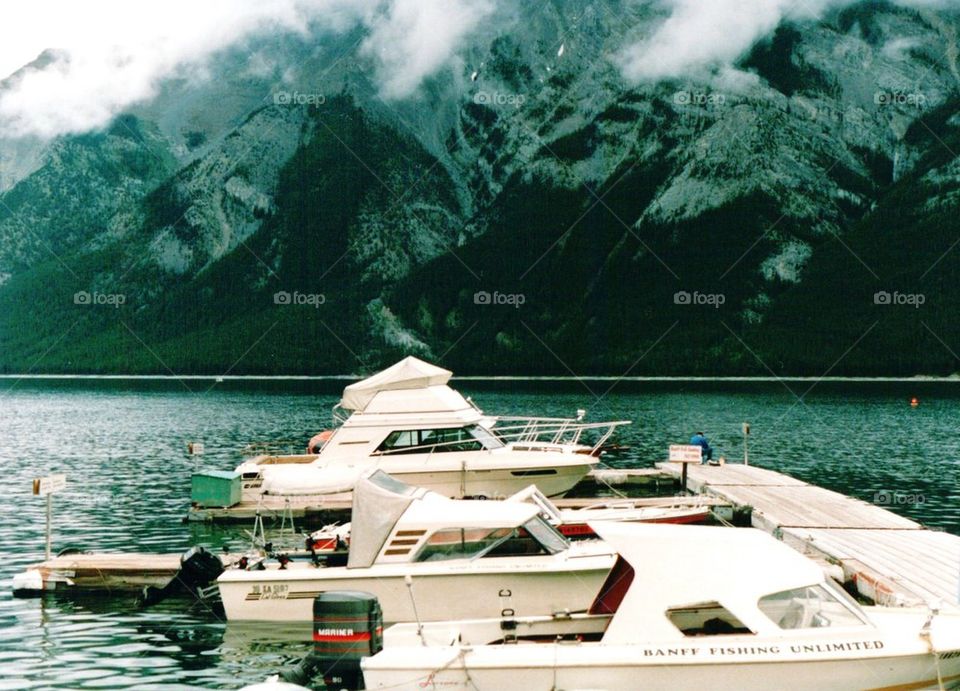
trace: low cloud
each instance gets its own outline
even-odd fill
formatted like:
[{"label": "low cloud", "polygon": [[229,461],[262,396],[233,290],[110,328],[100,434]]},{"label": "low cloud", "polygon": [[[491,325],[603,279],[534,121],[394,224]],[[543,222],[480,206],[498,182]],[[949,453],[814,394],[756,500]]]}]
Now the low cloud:
[{"label": "low cloud", "polygon": [[401,98],[411,95],[425,79],[447,64],[468,33],[493,10],[493,0],[214,0],[129,3],[118,0],[92,0],[88,3],[64,3],[51,0],[38,0],[20,9],[5,9],[4,27],[0,28],[0,44],[16,45],[20,54],[32,47],[32,56],[51,48],[42,64],[26,70],[0,88],[0,136],[15,137],[30,135],[50,137],[100,128],[130,105],[153,98],[164,79],[172,76],[203,79],[205,62],[215,53],[262,32],[344,32],[362,24],[369,30],[361,50],[372,62],[385,98]]},{"label": "low cloud", "polygon": [[[632,83],[649,82],[681,77],[706,78],[724,75],[729,79],[735,63],[761,39],[770,35],[783,20],[818,19],[829,9],[856,4],[853,0],[711,0],[653,0],[652,4],[664,11],[666,16],[649,35],[630,44],[617,55],[616,59],[625,78]],[[899,0],[896,4],[916,8],[960,8],[960,0]]]},{"label": "low cloud", "polygon": [[[47,137],[92,130],[104,126],[120,112],[155,95],[163,80],[172,77],[204,80],[206,63],[213,54],[263,33],[294,32],[306,36],[346,32],[359,26],[367,30],[358,52],[370,64],[384,99],[403,99],[414,94],[425,80],[452,63],[472,34],[499,10],[511,7],[506,0],[178,0],[131,2],[124,0],[93,0],[71,3],[60,0],[35,0],[6,7],[0,31],[0,76],[50,48],[45,62],[0,85],[0,137],[36,136]],[[683,77],[705,78],[728,85],[748,85],[757,78],[737,70],[734,65],[758,41],[772,33],[783,20],[817,19],[830,8],[853,4],[850,0],[626,0],[659,7],[663,18],[645,35],[628,45],[613,57],[627,80],[636,83]],[[960,8],[960,0],[897,0],[901,6]]]},{"label": "low cloud", "polygon": [[402,98],[414,92],[424,78],[434,73],[452,57],[466,35],[495,10],[492,0],[394,0],[387,11],[373,18],[369,37],[363,43],[362,52],[376,60],[378,78],[383,96],[387,98]]}]

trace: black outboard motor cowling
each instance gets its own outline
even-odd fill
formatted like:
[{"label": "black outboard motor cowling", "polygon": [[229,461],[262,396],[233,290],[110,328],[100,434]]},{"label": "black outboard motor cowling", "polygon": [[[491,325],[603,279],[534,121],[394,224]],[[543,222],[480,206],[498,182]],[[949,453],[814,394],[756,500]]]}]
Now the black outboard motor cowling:
[{"label": "black outboard motor cowling", "polygon": [[213,582],[223,573],[224,567],[220,558],[200,546],[194,546],[181,556],[181,567],[178,578],[182,585],[192,592]]},{"label": "black outboard motor cowling", "polygon": [[224,570],[221,559],[201,546],[194,546],[182,555],[180,561],[180,568],[169,582],[162,587],[145,586],[137,600],[138,607],[147,607],[158,603],[172,595],[187,593],[196,594],[203,588],[215,581]]},{"label": "black outboard motor cowling", "polygon": [[313,608],[314,620],[314,651],[295,668],[281,675],[285,681],[305,685],[318,674],[322,675],[327,686],[334,688],[363,689],[364,685],[360,665],[362,659],[377,654],[383,647],[383,616],[377,597],[369,593],[357,591],[329,591],[320,594],[314,600]]}]

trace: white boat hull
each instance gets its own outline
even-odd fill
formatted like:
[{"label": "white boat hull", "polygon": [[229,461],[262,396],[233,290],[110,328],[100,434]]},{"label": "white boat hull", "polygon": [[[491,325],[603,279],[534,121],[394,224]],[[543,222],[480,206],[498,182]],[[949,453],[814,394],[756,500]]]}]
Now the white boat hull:
[{"label": "white boat hull", "polygon": [[[481,649],[467,650],[461,659],[459,647],[389,650],[363,662],[366,689],[418,689],[422,688],[465,689],[484,691],[512,688],[535,691],[587,689],[669,691],[680,689],[727,689],[739,691],[797,690],[848,691],[855,689],[905,689],[938,688],[938,670],[932,654],[884,656],[882,650],[871,656],[852,656],[840,659],[817,659],[815,655],[796,654],[797,659],[750,660],[749,656],[680,654],[676,642],[659,649],[655,646],[612,646],[600,651],[598,646],[576,644],[497,646],[494,656]],[[960,686],[960,656],[940,660],[939,676],[946,689]],[[714,649],[756,646],[757,641],[714,641]],[[682,648],[692,651],[696,646]]]},{"label": "white boat hull", "polygon": [[544,468],[540,466],[525,466],[521,463],[512,468],[469,469],[465,472],[457,470],[438,472],[427,470],[402,470],[398,472],[389,471],[395,478],[409,485],[426,488],[451,498],[474,497],[485,497],[491,499],[504,499],[534,483],[548,497],[561,496],[570,490],[588,474],[596,460],[591,458],[591,462],[571,463]]},{"label": "white boat hull", "polygon": [[[590,472],[598,459],[583,455],[566,454],[548,467],[543,466],[546,454],[538,454],[538,464],[524,462],[524,454],[514,452],[510,457],[517,465],[467,463],[467,469],[436,460],[402,464],[396,463],[331,463],[331,481],[329,485],[318,484],[312,488],[305,486],[297,493],[263,494],[261,480],[243,480],[242,501],[246,503],[259,504],[266,509],[282,510],[289,505],[298,508],[309,506],[322,507],[325,501],[349,501],[352,493],[344,490],[344,476],[349,468],[355,469],[356,476],[369,469],[379,467],[398,480],[412,486],[423,487],[450,498],[481,497],[492,499],[504,499],[534,483],[548,497],[561,496],[570,490]],[[292,472],[297,473],[297,467],[293,466]],[[324,473],[321,465],[319,472]]]},{"label": "white boat hull", "polygon": [[[500,616],[504,610],[513,610],[517,616],[549,615],[555,612],[586,610],[596,597],[613,564],[613,555],[600,555],[538,565],[531,563],[501,567],[495,564],[473,562],[437,567],[445,562],[401,565],[381,568],[360,569],[307,567],[282,571],[227,571],[218,581],[226,616],[231,621],[311,622],[313,598],[321,592],[333,590],[354,590],[372,593],[380,602],[386,622],[447,620],[454,618],[479,618]],[[404,577],[411,574],[416,610]]]}]

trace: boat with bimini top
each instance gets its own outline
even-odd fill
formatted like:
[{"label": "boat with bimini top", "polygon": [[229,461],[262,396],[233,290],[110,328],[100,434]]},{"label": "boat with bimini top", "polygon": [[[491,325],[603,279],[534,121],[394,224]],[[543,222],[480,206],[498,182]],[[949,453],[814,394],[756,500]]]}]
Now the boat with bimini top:
[{"label": "boat with bimini top", "polygon": [[448,497],[504,498],[534,483],[546,496],[560,496],[570,490],[598,463],[602,450],[615,429],[630,421],[584,422],[582,413],[575,418],[488,416],[471,401],[447,385],[452,372],[410,357],[375,375],[346,387],[334,413],[338,426],[325,436],[317,456],[263,457],[247,460],[236,469],[242,480],[242,502],[276,508],[322,504],[324,500],[347,499],[360,474],[372,468],[381,469],[407,484],[426,488]]},{"label": "boat with bimini top", "polygon": [[228,621],[311,621],[313,600],[321,591],[347,590],[371,592],[380,600],[386,622],[493,616],[505,611],[528,615],[587,610],[609,573],[617,555],[598,539],[570,544],[541,514],[535,503],[450,499],[437,493],[398,482],[379,470],[360,479],[353,494],[352,529],[347,566],[326,566],[306,560],[264,560],[225,570],[217,582]]}]

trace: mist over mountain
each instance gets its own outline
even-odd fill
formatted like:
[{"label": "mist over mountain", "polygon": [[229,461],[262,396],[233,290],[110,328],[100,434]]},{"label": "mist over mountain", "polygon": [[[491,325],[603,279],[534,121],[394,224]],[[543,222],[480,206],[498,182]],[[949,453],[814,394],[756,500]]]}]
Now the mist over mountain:
[{"label": "mist over mountain", "polygon": [[[111,50],[55,46],[0,83],[0,368],[4,371],[240,374],[335,373],[373,369],[409,352],[465,373],[610,374],[908,375],[956,373],[960,367],[960,263],[960,137],[957,3],[632,0],[508,4],[492,0],[288,2],[277,16],[248,7],[202,50],[184,41],[126,55],[123,69],[103,70],[118,58]],[[80,78],[88,85],[52,103],[45,90]],[[109,75],[139,79],[126,91]]]}]

